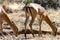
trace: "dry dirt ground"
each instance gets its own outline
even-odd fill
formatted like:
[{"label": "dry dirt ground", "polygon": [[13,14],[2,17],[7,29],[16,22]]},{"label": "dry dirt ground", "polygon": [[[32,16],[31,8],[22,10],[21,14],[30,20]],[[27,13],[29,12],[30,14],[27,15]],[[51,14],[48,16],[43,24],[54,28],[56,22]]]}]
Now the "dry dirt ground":
[{"label": "dry dirt ground", "polygon": [[[15,35],[10,35],[11,34],[7,33],[8,35],[4,35],[3,33],[1,37],[0,35],[0,40],[60,40],[60,35],[53,36],[52,34],[47,34],[49,33],[45,34],[42,34],[42,37],[38,37],[37,33],[36,35],[35,33],[35,37],[31,37],[33,36],[31,34],[27,34],[27,37],[30,39],[24,39],[24,34],[17,35],[19,36],[17,37],[13,36]],[[20,11],[16,12],[7,14],[11,21],[13,21],[15,23],[19,30],[20,32],[23,28],[24,29],[25,16],[25,12],[23,11]],[[60,31],[60,9],[58,7],[58,10],[48,9],[47,11],[50,13],[48,15],[51,21],[54,22],[55,22],[55,24],[58,30],[59,33]],[[44,21],[43,20],[42,27],[41,29],[45,31],[52,31],[49,25]],[[39,30],[38,22],[36,18],[33,25],[33,29],[35,30]],[[3,29],[3,31],[8,32],[13,30],[9,29],[11,30],[8,29]],[[10,26],[8,25],[3,25],[3,28],[8,27]],[[30,29],[29,26],[30,25],[27,25],[27,29]],[[30,17],[28,24],[29,24],[31,18]],[[6,24],[6,22],[2,23],[5,24]]]}]

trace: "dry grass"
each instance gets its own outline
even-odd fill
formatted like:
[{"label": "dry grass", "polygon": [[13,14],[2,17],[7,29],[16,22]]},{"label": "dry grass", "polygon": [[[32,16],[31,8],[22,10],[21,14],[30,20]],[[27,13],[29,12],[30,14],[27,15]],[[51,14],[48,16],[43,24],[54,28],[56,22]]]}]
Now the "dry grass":
[{"label": "dry grass", "polygon": [[[13,21],[17,26],[20,32],[23,28],[24,29],[25,16],[25,12],[23,11],[18,11],[17,13],[7,14],[11,21]],[[56,25],[59,32],[60,32],[60,8],[57,10],[50,9],[46,10],[50,13],[48,15],[51,21],[56,23],[54,24]],[[27,37],[31,39],[25,39],[28,40],[60,40],[60,35],[55,36],[55,37],[51,34],[47,34],[49,33],[45,34],[42,34],[42,37],[38,37],[36,33],[35,38],[33,38],[31,34],[27,34]],[[25,40],[24,37],[24,35],[22,34],[17,37],[16,37],[13,35],[7,34],[9,35],[4,36],[6,35],[0,36],[0,40]],[[43,20],[42,26],[42,30],[51,31],[52,31],[48,24],[44,21]],[[37,19],[36,19],[33,25],[33,29],[36,30],[40,29],[39,28],[38,24]],[[27,25],[27,29],[31,29],[29,27],[29,25]],[[30,18],[28,23],[29,24],[30,20]],[[3,30],[6,31],[7,31],[7,29]],[[6,26],[5,24],[4,27]]]}]

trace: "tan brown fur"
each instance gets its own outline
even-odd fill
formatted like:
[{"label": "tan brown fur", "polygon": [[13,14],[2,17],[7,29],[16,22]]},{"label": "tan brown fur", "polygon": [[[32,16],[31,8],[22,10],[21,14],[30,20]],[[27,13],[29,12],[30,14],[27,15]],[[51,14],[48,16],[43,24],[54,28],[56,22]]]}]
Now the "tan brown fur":
[{"label": "tan brown fur", "polygon": [[[26,16],[25,25],[25,29],[26,31],[26,27],[29,17],[30,16],[31,16],[31,20],[29,25],[31,29],[32,33],[33,33],[32,29],[32,25],[37,15],[39,15],[38,19],[37,17],[39,24],[40,28],[39,29],[39,37],[40,35],[42,32],[41,33],[41,28],[42,20],[45,20],[50,26],[52,30],[54,35],[56,35],[57,30],[56,26],[52,24],[52,23],[48,17],[48,15],[44,15],[44,12],[40,12],[40,9],[38,9],[38,14],[37,12],[32,6],[30,7],[31,6],[26,6],[26,11],[25,9]],[[29,8],[29,9],[28,10],[28,8]],[[45,11],[46,11],[46,10],[45,9]],[[33,35],[34,37],[34,34]]]},{"label": "tan brown fur", "polygon": [[2,7],[2,12],[0,14],[0,29],[1,33],[3,29],[2,28],[2,23],[4,19],[8,24],[9,24],[12,29],[15,36],[18,36],[18,30],[17,26],[13,23],[11,21],[7,15],[5,11],[5,7],[3,5]]}]

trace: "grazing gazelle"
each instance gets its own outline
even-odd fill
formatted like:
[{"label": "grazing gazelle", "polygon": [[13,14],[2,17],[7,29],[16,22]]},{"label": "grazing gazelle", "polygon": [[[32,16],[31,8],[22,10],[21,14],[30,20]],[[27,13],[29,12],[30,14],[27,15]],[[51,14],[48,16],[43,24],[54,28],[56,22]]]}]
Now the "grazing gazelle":
[{"label": "grazing gazelle", "polygon": [[39,35],[40,37],[41,30],[41,26],[42,20],[45,20],[50,26],[52,30],[54,35],[56,35],[57,29],[55,26],[55,24],[54,26],[48,17],[47,13],[48,15],[48,12],[39,4],[33,3],[29,3],[31,4],[28,4],[24,7],[26,15],[25,26],[25,32],[26,30],[26,26],[30,15],[32,19],[31,20],[30,24],[29,25],[31,29],[33,37],[34,35],[32,29],[32,25],[37,15],[38,15],[40,16],[36,19],[38,19],[40,28],[39,29]]},{"label": "grazing gazelle", "polygon": [[6,13],[6,10],[5,5],[0,5],[0,29],[1,33],[3,29],[2,28],[2,21],[4,20],[9,24],[12,29],[15,36],[19,35],[18,34],[18,29],[15,24],[11,22]]}]

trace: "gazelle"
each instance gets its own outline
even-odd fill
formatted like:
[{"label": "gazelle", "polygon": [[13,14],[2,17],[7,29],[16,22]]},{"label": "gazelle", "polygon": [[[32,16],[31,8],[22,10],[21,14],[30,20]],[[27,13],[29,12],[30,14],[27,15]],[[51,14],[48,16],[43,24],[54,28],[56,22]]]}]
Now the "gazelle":
[{"label": "gazelle", "polygon": [[1,33],[3,29],[2,28],[2,20],[4,20],[9,24],[12,29],[15,36],[19,35],[18,34],[18,29],[15,24],[11,22],[11,21],[8,17],[6,13],[6,10],[5,5],[1,5],[0,8],[0,29]]},{"label": "gazelle", "polygon": [[31,29],[33,37],[34,35],[32,29],[32,25],[37,15],[38,15],[40,16],[36,19],[38,19],[40,28],[39,29],[39,34],[38,34],[40,37],[41,30],[41,26],[42,20],[45,20],[50,26],[52,30],[54,35],[56,35],[57,29],[55,26],[56,25],[53,25],[51,21],[48,17],[47,13],[49,13],[41,6],[39,5],[41,4],[32,3],[28,4],[25,6],[26,19],[25,22],[25,32],[26,30],[26,26],[30,15],[32,19],[31,20],[29,25]]}]

